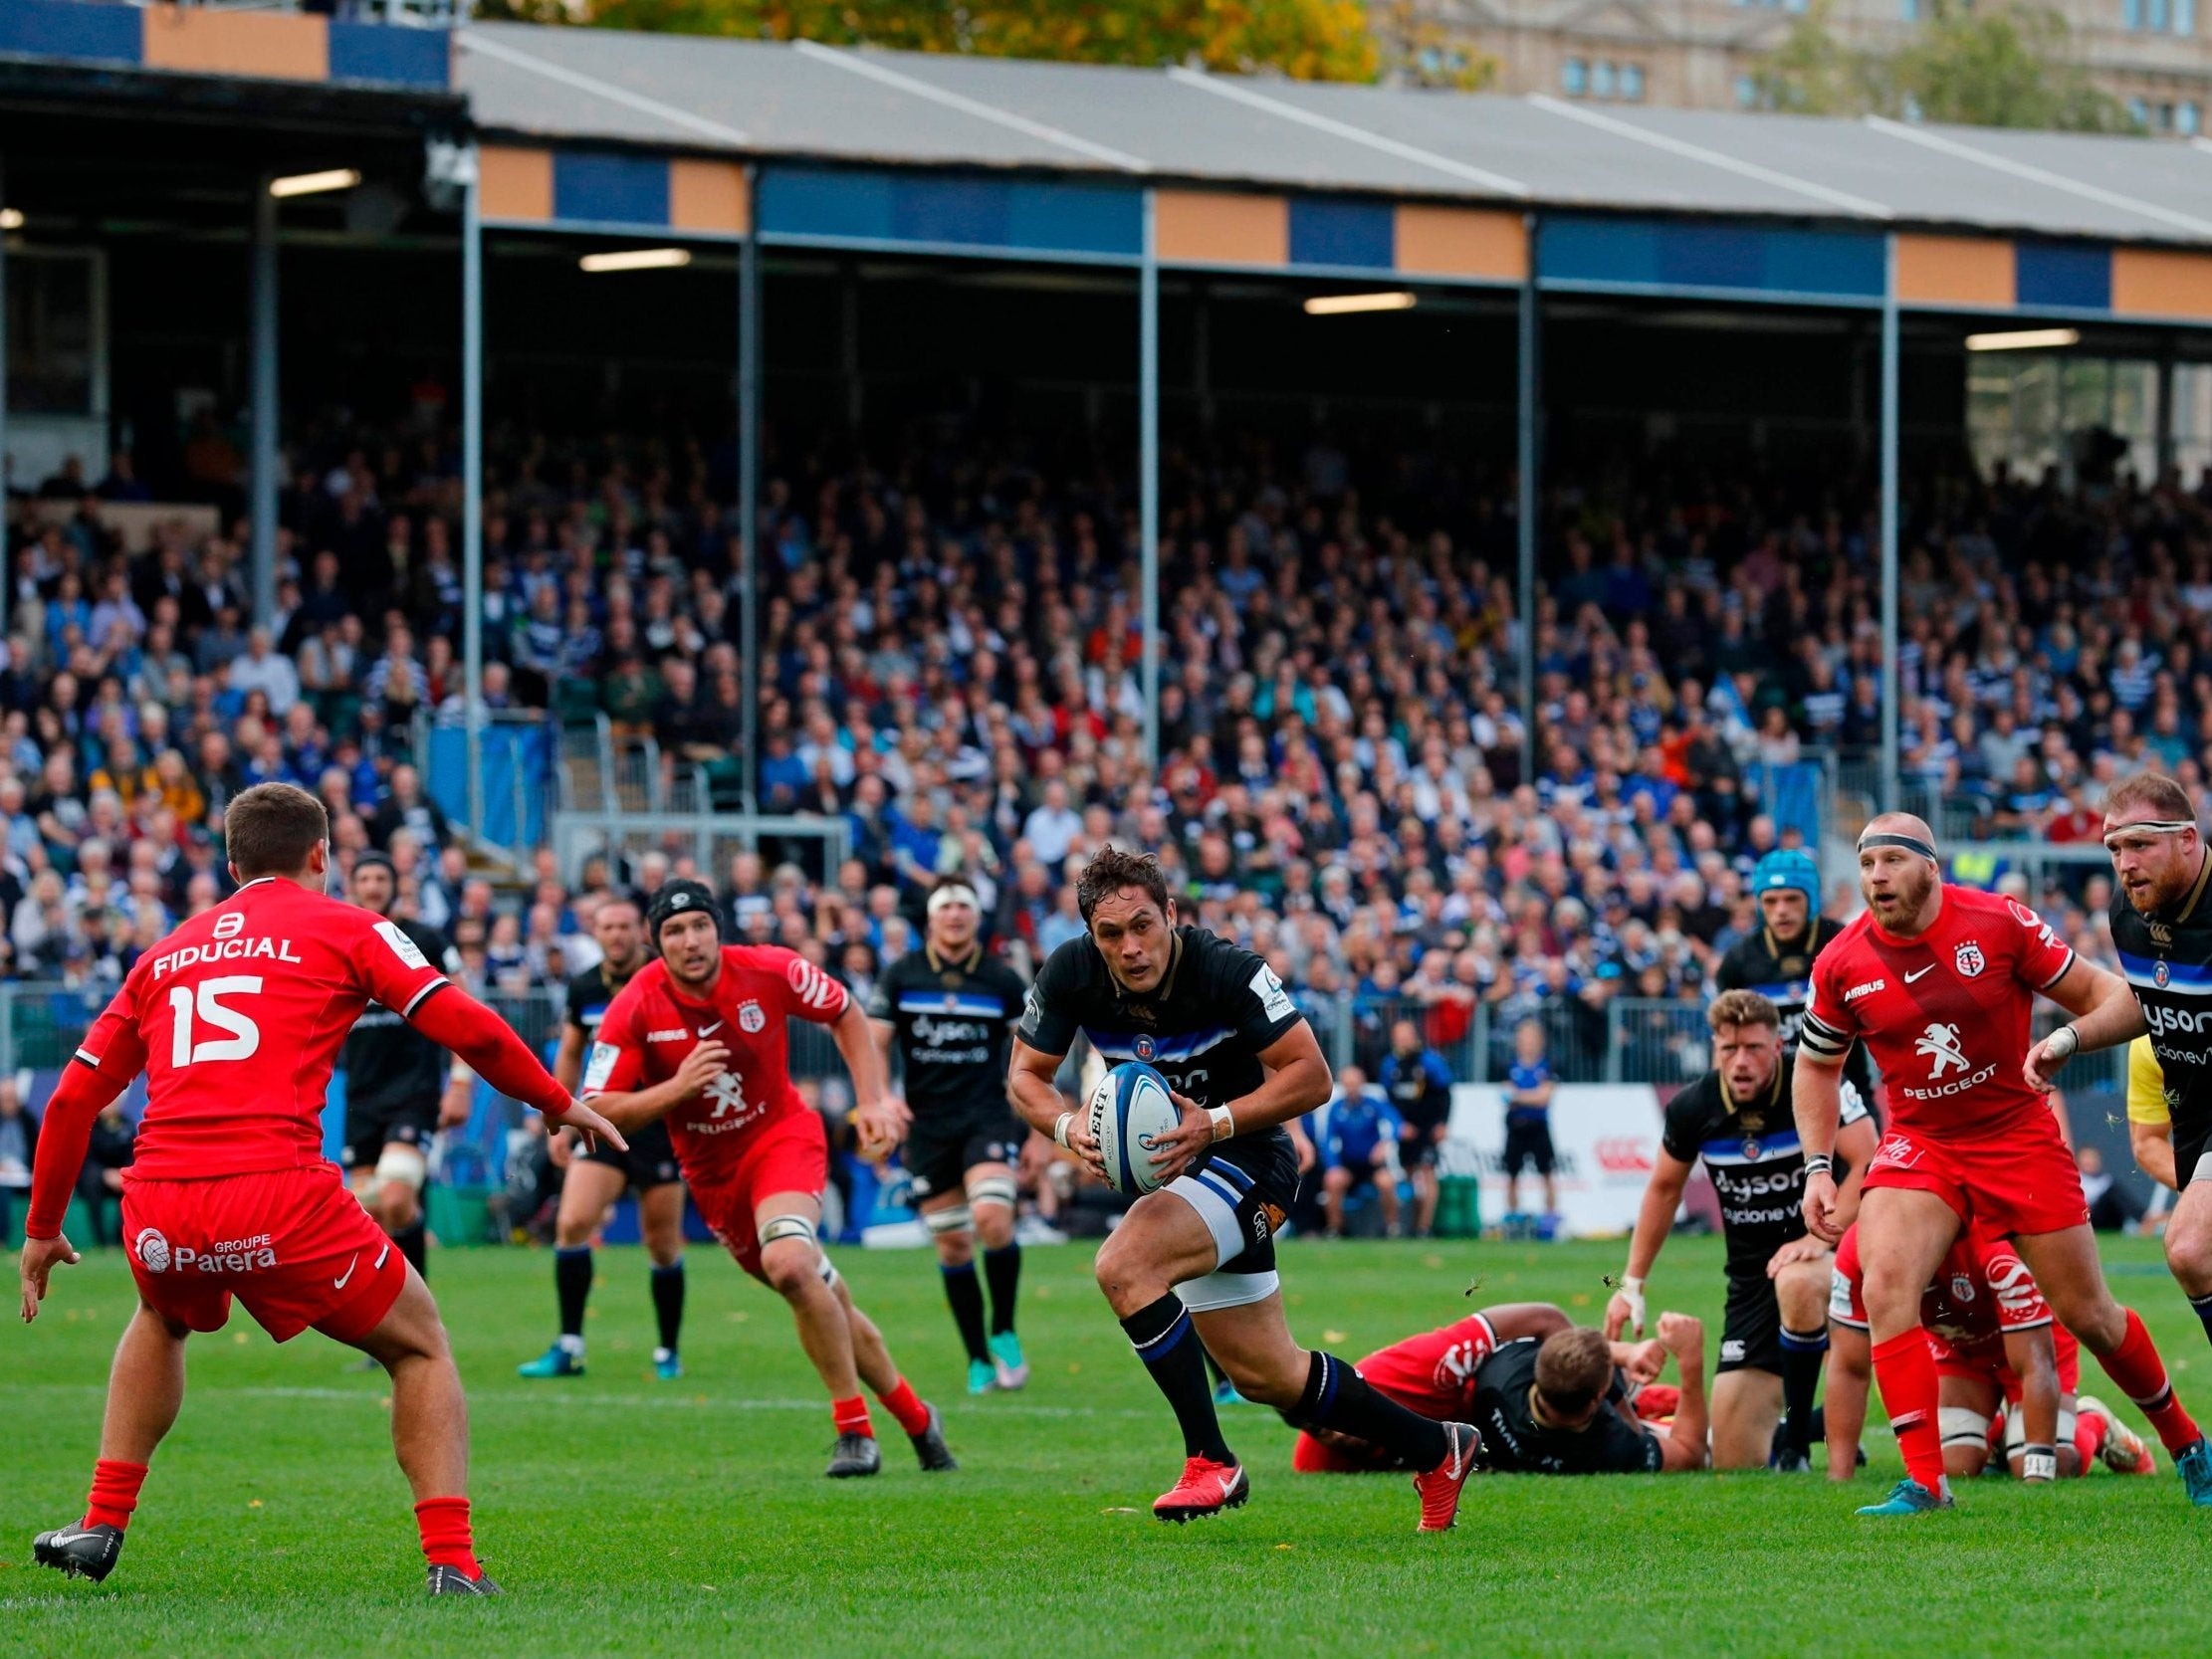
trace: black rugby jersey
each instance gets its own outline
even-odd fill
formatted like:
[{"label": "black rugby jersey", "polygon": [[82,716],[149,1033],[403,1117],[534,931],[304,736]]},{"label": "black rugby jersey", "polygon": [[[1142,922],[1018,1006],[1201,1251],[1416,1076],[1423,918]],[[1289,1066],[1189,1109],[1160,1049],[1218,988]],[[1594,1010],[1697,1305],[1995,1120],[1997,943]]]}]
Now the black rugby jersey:
[{"label": "black rugby jersey", "polygon": [[[1729,948],[1714,973],[1716,991],[1744,988],[1759,992],[1775,1004],[1781,1016],[1781,1029],[1786,1049],[1795,1052],[1803,1016],[1810,999],[1812,967],[1821,950],[1844,931],[1844,925],[1826,917],[1813,917],[1809,937],[1784,946],[1764,925]],[[1871,1094],[1870,1064],[1863,1044],[1854,1044],[1846,1063],[1846,1077],[1865,1096]]]},{"label": "black rugby jersey", "polygon": [[[605,1013],[615,996],[634,976],[634,972],[616,977],[603,959],[599,963],[570,977],[566,984],[564,1017],[566,1022],[579,1028],[587,1041],[594,1040]],[[654,958],[648,955],[640,958],[638,968]]]},{"label": "black rugby jersey", "polygon": [[1487,1466],[1494,1471],[1559,1474],[1659,1473],[1664,1467],[1664,1448],[1656,1434],[1626,1421],[1618,1407],[1628,1396],[1618,1368],[1613,1385],[1593,1420],[1580,1430],[1545,1427],[1536,1420],[1532,1396],[1540,1339],[1530,1337],[1503,1344],[1477,1365],[1470,1419],[1480,1434]]},{"label": "black rugby jersey", "polygon": [[[1800,1208],[1805,1181],[1804,1158],[1792,1110],[1791,1080],[1795,1054],[1785,1051],[1771,1087],[1758,1101],[1734,1102],[1717,1070],[1708,1072],[1675,1093],[1664,1111],[1661,1145],[1670,1156],[1690,1164],[1702,1157],[1718,1198],[1725,1240],[1726,1270],[1731,1277],[1762,1277],[1775,1250],[1807,1232]],[[1859,1092],[1847,1081],[1841,1085],[1841,1125],[1850,1125],[1869,1116]]]},{"label": "black rugby jersey", "polygon": [[2212,1137],[2212,902],[2207,902],[2207,888],[2212,885],[2212,856],[2208,856],[2190,890],[2170,908],[2149,918],[2137,913],[2116,884],[2109,911],[2110,930],[2123,973],[2140,1004],[2152,1046],[2161,1069],[2177,1153]]},{"label": "black rugby jersey", "polygon": [[1004,962],[987,955],[979,942],[962,958],[943,958],[925,944],[899,957],[878,978],[866,1009],[871,1019],[892,1024],[904,1068],[903,1091],[918,1127],[980,1118],[995,1123],[1008,1115],[1006,1084],[1011,1030],[1020,1017],[1026,988],[1020,976]]},{"label": "black rugby jersey", "polygon": [[[1046,1055],[1064,1055],[1080,1029],[1109,1066],[1140,1059],[1161,1072],[1173,1090],[1207,1109],[1231,1104],[1261,1087],[1267,1075],[1257,1056],[1305,1018],[1261,957],[1196,926],[1180,926],[1168,969],[1155,992],[1139,997],[1123,991],[1088,934],[1066,941],[1051,953],[1027,994],[1017,1032],[1026,1045]],[[1214,1146],[1216,1153],[1265,1145],[1288,1155],[1290,1142],[1286,1129],[1274,1128],[1240,1134]]]},{"label": "black rugby jersey", "polygon": [[[371,1001],[356,1021],[344,1043],[339,1064],[346,1074],[346,1110],[366,1112],[436,1100],[444,1091],[449,1073],[445,1051],[415,1030],[398,1013]],[[459,978],[462,966],[458,953],[439,931],[418,921],[395,918],[389,920],[406,934],[428,960],[439,965],[449,976]]]}]

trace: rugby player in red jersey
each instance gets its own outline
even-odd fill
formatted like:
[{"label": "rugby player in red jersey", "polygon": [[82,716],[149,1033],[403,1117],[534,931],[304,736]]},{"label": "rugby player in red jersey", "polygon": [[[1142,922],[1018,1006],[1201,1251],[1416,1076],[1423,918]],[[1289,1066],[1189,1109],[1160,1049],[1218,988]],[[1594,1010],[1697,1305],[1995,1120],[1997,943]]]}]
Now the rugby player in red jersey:
[{"label": "rugby player in red jersey", "polygon": [[[2155,1466],[2142,1441],[2093,1398],[2079,1395],[2079,1348],[2073,1335],[2057,1324],[2034,1278],[2009,1242],[1972,1231],[1959,1237],[1922,1292],[1920,1320],[1939,1375],[1939,1420],[1946,1475],[1963,1478],[1981,1473],[1992,1451],[1993,1419],[2001,1418],[2002,1444],[2012,1473],[2032,1482],[2083,1475],[2101,1458],[2117,1472],[2150,1474]],[[1847,1230],[1835,1256],[1829,1315],[1832,1326],[1828,1424],[1831,1480],[1852,1479],[1872,1368],[1856,1226]]]},{"label": "rugby player in red jersey", "polygon": [[367,1352],[390,1372],[393,1447],[412,1489],[431,1594],[497,1594],[474,1555],[466,1489],[468,1435],[463,1391],[436,1306],[423,1282],[322,1154],[321,1117],[333,1064],[358,1015],[373,1000],[553,1123],[622,1141],[595,1111],[575,1105],[502,1019],[446,980],[400,928],[325,894],[330,855],[327,811],[311,793],[272,782],[242,791],[227,807],[223,828],[237,894],[182,926],[141,956],[83,1042],[50,1100],[37,1152],[21,1267],[23,1319],[34,1320],[54,1267],[80,1260],[60,1230],[97,1116],[143,1069],[149,1094],[121,1200],[123,1231],[141,1304],[115,1351],[89,1509],[80,1524],[38,1536],[37,1562],[100,1581],[113,1568],[151,1457],[183,1404],[185,1339],[224,1326],[234,1295],[279,1344],[310,1328]]},{"label": "rugby player in red jersey", "polygon": [[1840,1069],[1854,1038],[1866,1042],[1885,1083],[1890,1127],[1866,1174],[1859,1238],[1874,1370],[1907,1470],[1886,1501],[1859,1513],[1902,1517],[1949,1507],[1938,1415],[1938,1371],[1919,1327],[1920,1295],[1960,1233],[1969,1227],[2014,1241],[2057,1316],[2146,1414],[2179,1467],[2191,1503],[2212,1504],[2212,1450],[2173,1393],[2164,1365],[2138,1316],[2114,1302],[2101,1273],[2076,1167],[2042,1094],[2023,1077],[2016,1056],[2030,1052],[2030,1014],[2038,991],[2079,1015],[2126,987],[2074,952],[2029,909],[2004,897],[1944,884],[1928,826],[1908,814],[1882,814],[1859,838],[1860,887],[1869,907],[1817,958],[1792,1089],[1807,1171],[1804,1205],[1809,1230],[1826,1241],[1839,1237],[1831,1159],[1838,1128]]},{"label": "rugby player in red jersey", "polygon": [[[1704,1468],[1708,1425],[1702,1367],[1703,1327],[1698,1321],[1672,1312],[1659,1315],[1656,1340],[1634,1344],[1608,1342],[1599,1331],[1577,1328],[1557,1306],[1534,1303],[1494,1306],[1441,1328],[1407,1338],[1361,1359],[1355,1369],[1375,1389],[1434,1422],[1472,1421],[1482,1432],[1491,1470],[1555,1473],[1656,1473]],[[1299,1472],[1365,1472],[1405,1467],[1381,1447],[1340,1431],[1307,1427],[1295,1442],[1292,1467]],[[1678,1359],[1680,1388],[1653,1386],[1670,1352]],[[1597,1386],[1576,1389],[1574,1373],[1580,1369]]]},{"label": "rugby player in red jersey", "polygon": [[822,1121],[802,1100],[788,1075],[787,1016],[829,1027],[852,1078],[861,1146],[889,1148],[906,1127],[890,1098],[869,1019],[838,981],[786,947],[723,945],[713,888],[701,880],[678,877],[653,894],[645,920],[661,954],[631,978],[605,1010],[584,1080],[584,1095],[614,1124],[630,1130],[665,1117],[684,1177],[704,1219],[743,1268],[780,1294],[791,1307],[801,1344],[829,1392],[837,1439],[827,1473],[832,1479],[874,1475],[881,1459],[860,1382],[863,1378],[909,1436],[925,1471],[953,1470],[937,1409],[921,1400],[893,1363],[878,1329],[854,1306],[849,1290],[817,1246],[817,1231],[828,1173],[828,1144]]}]

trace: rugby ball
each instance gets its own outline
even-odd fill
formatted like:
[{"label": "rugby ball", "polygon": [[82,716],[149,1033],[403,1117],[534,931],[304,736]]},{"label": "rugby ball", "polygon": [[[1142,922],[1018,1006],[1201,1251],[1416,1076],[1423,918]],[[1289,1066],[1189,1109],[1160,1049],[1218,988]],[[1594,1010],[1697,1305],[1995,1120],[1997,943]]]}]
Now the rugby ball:
[{"label": "rugby ball", "polygon": [[1140,1195],[1156,1190],[1160,1183],[1151,1157],[1160,1138],[1177,1128],[1181,1116],[1162,1074],[1146,1063],[1133,1061],[1113,1067],[1095,1086],[1086,1105],[1085,1130],[1098,1145],[1110,1185],[1124,1194]]}]

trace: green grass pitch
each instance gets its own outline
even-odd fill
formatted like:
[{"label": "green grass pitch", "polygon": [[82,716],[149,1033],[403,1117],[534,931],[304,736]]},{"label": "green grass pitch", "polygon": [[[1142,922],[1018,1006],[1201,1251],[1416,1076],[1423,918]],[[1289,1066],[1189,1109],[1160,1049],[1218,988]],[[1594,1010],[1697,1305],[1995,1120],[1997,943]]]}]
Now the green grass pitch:
[{"label": "green grass pitch", "polygon": [[[1851,1488],[1765,1474],[1598,1480],[1477,1479],[1450,1536],[1421,1539],[1405,1477],[1293,1477],[1286,1426],[1251,1406],[1230,1412],[1230,1437],[1251,1470],[1255,1495],[1244,1511],[1178,1530],[1145,1513],[1181,1462],[1172,1422],[1089,1281],[1087,1246],[1029,1250],[1022,1325],[1035,1374],[1026,1392],[972,1401],[928,1255],[842,1251],[838,1259],[920,1389],[943,1406],[960,1473],[924,1478],[886,1417],[886,1474],[870,1482],[825,1483],[828,1414],[779,1304],[710,1249],[694,1249],[684,1381],[654,1381],[644,1263],[636,1250],[602,1251],[587,1378],[525,1384],[513,1367],[545,1347],[553,1313],[548,1254],[453,1250],[433,1257],[433,1277],[472,1396],[478,1549],[511,1593],[499,1602],[428,1602],[403,1484],[389,1457],[381,1377],[347,1371],[350,1354],[312,1334],[279,1350],[247,1319],[193,1344],[186,1410],[156,1462],[117,1574],[98,1587],[31,1567],[30,1534],[78,1518],[95,1451],[107,1356],[132,1302],[126,1270],[111,1250],[64,1272],[38,1326],[0,1339],[0,1655],[223,1654],[517,1655],[704,1653],[758,1655],[1406,1654],[2187,1652],[2212,1638],[2203,1579],[2212,1516],[2188,1511],[2164,1457],[2155,1480],[2094,1475],[2041,1492],[1975,1481],[1951,1516],[1878,1526],[1853,1518],[1897,1472],[1885,1432],[1869,1433],[1873,1465]],[[1349,1357],[1488,1302],[1545,1298],[1596,1319],[1620,1246],[1295,1244],[1283,1258],[1293,1329]],[[2116,1289],[2147,1316],[2195,1409],[2212,1416],[2212,1370],[2201,1335],[2147,1240],[2108,1244]],[[1668,1248],[1652,1301],[1701,1314],[1717,1344],[1718,1245],[1681,1239]]]}]

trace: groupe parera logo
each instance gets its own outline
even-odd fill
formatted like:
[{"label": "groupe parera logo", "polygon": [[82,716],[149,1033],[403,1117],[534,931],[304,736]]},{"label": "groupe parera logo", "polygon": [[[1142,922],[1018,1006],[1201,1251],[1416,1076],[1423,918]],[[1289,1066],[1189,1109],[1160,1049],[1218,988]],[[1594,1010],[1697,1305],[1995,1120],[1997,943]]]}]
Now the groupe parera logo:
[{"label": "groupe parera logo", "polygon": [[157,1229],[145,1228],[138,1234],[133,1247],[141,1264],[148,1272],[158,1274],[166,1271],[171,1264],[171,1251],[167,1240]]}]

